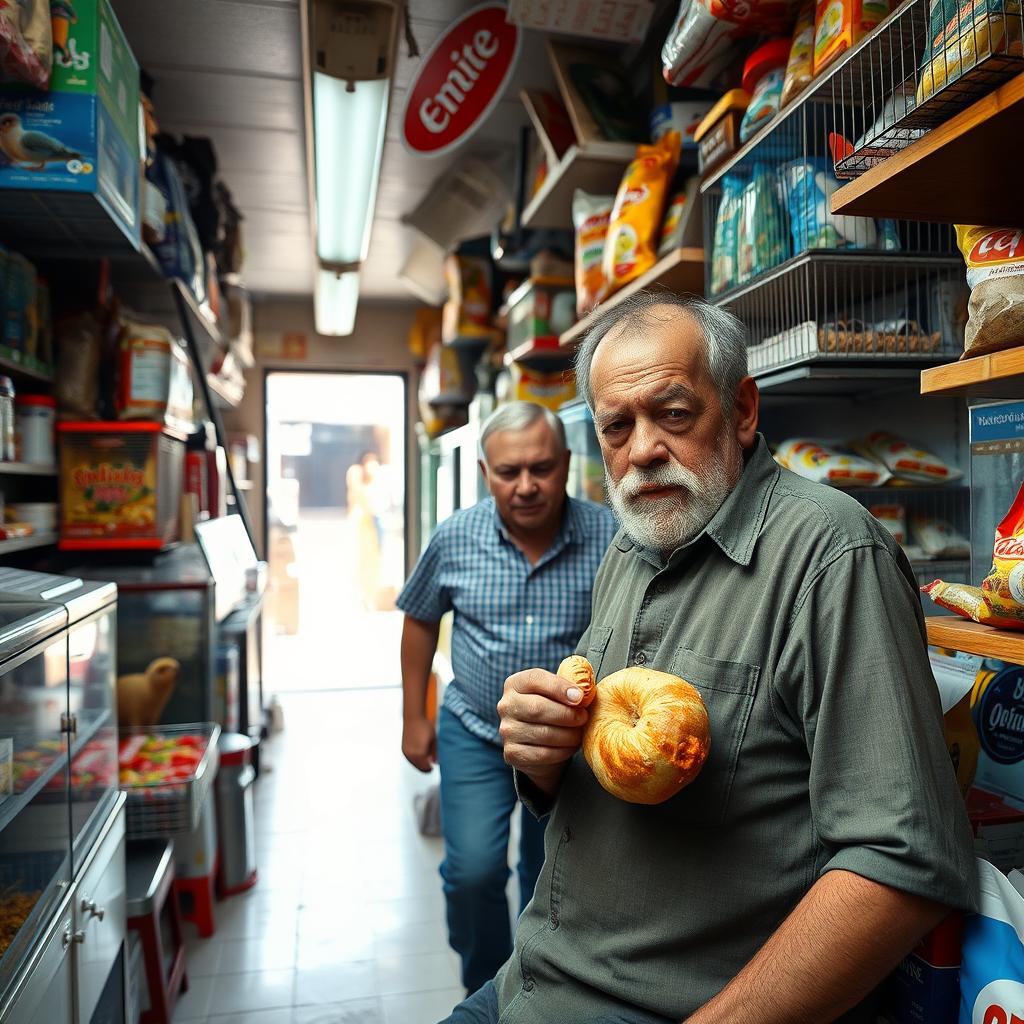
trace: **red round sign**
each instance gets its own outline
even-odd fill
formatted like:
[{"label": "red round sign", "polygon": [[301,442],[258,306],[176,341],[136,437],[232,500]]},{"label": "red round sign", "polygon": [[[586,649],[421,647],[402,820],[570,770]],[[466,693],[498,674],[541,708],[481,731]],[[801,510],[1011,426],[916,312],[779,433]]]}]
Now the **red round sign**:
[{"label": "red round sign", "polygon": [[469,11],[433,44],[408,92],[402,118],[404,143],[414,154],[438,156],[464,141],[479,127],[501,97],[513,70],[520,46],[520,35],[517,26],[507,23],[505,5],[485,4]]}]

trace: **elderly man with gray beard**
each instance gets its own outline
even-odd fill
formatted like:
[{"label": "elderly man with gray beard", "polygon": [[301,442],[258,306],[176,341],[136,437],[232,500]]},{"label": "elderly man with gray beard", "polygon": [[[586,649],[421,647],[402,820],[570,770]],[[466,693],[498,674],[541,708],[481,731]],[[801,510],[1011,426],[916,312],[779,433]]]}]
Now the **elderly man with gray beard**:
[{"label": "elderly man with gray beard", "polygon": [[711,721],[711,754],[695,782],[664,803],[651,806],[621,802],[601,788],[579,750],[588,715],[573,684],[539,668],[511,675],[498,708],[505,754],[524,805],[547,822],[545,860],[533,899],[519,922],[513,955],[491,983],[453,1011],[449,1024],[665,1024],[816,1024],[872,1022],[877,985],[949,908],[972,908],[976,901],[972,839],[942,734],[941,710],[929,667],[922,612],[910,566],[892,538],[854,499],[779,469],[758,430],[759,394],[746,369],[746,333],[734,316],[701,301],[641,293],[601,318],[577,353],[577,385],[593,411],[619,531],[597,574],[590,626],[577,648],[593,665],[598,680],[631,664],[681,675],[701,692]]}]

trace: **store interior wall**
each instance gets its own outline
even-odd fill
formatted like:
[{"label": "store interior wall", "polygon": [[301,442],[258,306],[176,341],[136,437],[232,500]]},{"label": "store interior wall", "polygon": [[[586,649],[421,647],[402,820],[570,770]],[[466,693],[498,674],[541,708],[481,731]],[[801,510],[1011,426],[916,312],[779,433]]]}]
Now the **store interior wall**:
[{"label": "store interior wall", "polygon": [[[408,409],[406,446],[407,468],[406,505],[406,537],[407,563],[411,568],[419,551],[417,494],[419,463],[414,425],[417,419],[417,365],[406,344],[415,306],[360,304],[354,333],[347,337],[327,337],[316,334],[312,305],[308,300],[258,300],[254,306],[256,365],[247,371],[247,386],[242,404],[223,415],[227,432],[256,435],[262,451],[265,445],[265,377],[267,370],[373,372],[400,372],[406,375]],[[262,549],[264,534],[265,465],[261,462],[250,467],[253,488],[246,495],[258,544]],[[305,338],[305,358],[280,358],[281,340],[285,334]]]}]

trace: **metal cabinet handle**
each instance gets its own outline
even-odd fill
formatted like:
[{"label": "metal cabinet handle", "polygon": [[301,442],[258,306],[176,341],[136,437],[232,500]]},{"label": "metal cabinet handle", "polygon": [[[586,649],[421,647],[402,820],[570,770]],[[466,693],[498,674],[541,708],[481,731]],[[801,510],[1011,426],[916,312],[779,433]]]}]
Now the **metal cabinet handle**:
[{"label": "metal cabinet handle", "polygon": [[86,941],[86,936],[85,932],[81,930],[72,932],[69,926],[64,932],[62,936],[62,951],[66,951],[73,944],[82,944]]},{"label": "metal cabinet handle", "polygon": [[98,907],[95,900],[91,900],[84,896],[81,901],[80,908],[83,913],[88,912],[91,918],[97,918],[102,922],[105,916],[105,908]]}]

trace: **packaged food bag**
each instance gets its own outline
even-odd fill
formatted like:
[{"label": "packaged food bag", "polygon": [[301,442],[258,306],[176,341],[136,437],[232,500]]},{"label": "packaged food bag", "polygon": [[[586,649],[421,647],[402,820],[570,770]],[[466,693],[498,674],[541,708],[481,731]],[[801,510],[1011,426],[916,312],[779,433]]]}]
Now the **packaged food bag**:
[{"label": "packaged food bag", "polygon": [[895,541],[901,545],[907,542],[907,528],[906,513],[904,507],[898,504],[870,505],[868,511],[892,536]]},{"label": "packaged food bag", "polygon": [[713,240],[711,286],[711,293],[715,295],[734,287],[738,282],[737,255],[737,245],[740,221],[742,213],[742,195],[747,181],[740,174],[726,174],[722,183],[722,197],[716,217]]},{"label": "packaged food bag", "polygon": [[939,693],[944,725],[944,735],[961,794],[965,797],[974,780],[979,761],[980,741],[971,712],[971,699],[982,658],[962,652],[948,652],[931,647],[929,651],[929,662]]},{"label": "packaged food bag", "polygon": [[681,139],[678,132],[670,131],[655,145],[639,145],[633,160],[628,166],[618,190],[609,223],[603,258],[603,269],[610,293],[649,270],[655,264],[658,235],[669,187],[679,162]]},{"label": "packaged food bag", "polygon": [[996,528],[992,569],[979,588],[936,581],[923,589],[937,604],[974,621],[1002,628],[1024,630],[1024,486],[1022,486],[1008,512]]},{"label": "packaged food bag", "polygon": [[971,290],[964,344],[964,358],[1024,344],[1024,231],[1018,228],[1002,228],[966,225],[956,225],[957,241],[967,267],[967,283]]},{"label": "packaged food bag", "polygon": [[684,213],[686,209],[688,200],[688,192],[684,189],[675,193],[670,200],[666,210],[661,229],[658,248],[658,257],[664,256],[681,246],[684,223]]},{"label": "packaged food bag", "polygon": [[966,916],[962,952],[959,1024],[1007,1024],[1024,1019],[1024,877],[1018,869],[1006,876],[990,863],[979,858],[976,862],[978,875],[979,913]]},{"label": "packaged food bag", "polygon": [[752,170],[750,182],[745,186],[741,199],[741,212],[737,237],[737,279],[740,284],[753,279],[785,260],[789,254],[785,226],[777,195],[777,179],[772,169],[767,164],[756,164]]},{"label": "packaged food bag", "polygon": [[603,266],[604,248],[615,197],[593,195],[577,188],[574,194],[572,210],[575,233],[575,277],[577,312],[579,317],[583,317],[598,305],[605,295],[607,288]]},{"label": "packaged food bag", "polygon": [[825,157],[814,157],[784,163],[780,169],[788,213],[793,252],[800,253],[809,249],[854,249],[875,248],[878,237],[875,221],[869,218],[832,214],[830,206],[830,197],[840,186],[832,171],[832,166]]},{"label": "packaged food bag", "polygon": [[817,0],[813,61],[813,73],[815,77],[843,53],[854,46],[890,14],[890,0]]},{"label": "packaged food bag", "polygon": [[813,53],[815,30],[815,0],[806,0],[800,10],[794,31],[786,68],[780,102],[780,108],[785,106],[795,98],[813,80]]},{"label": "packaged food bag", "polygon": [[949,523],[939,518],[914,515],[911,519],[911,526],[914,543],[920,548],[924,556],[930,558],[967,558],[970,554],[970,542]]},{"label": "packaged food bag", "polygon": [[452,253],[446,257],[444,266],[449,303],[458,310],[455,316],[458,337],[488,336],[490,332],[490,320],[492,308],[491,262],[483,257],[461,255]]},{"label": "packaged food bag", "polygon": [[717,17],[699,0],[681,0],[679,11],[662,49],[663,77],[670,85],[684,87],[709,87],[733,57],[735,41],[748,34],[748,30],[742,25]]},{"label": "packaged food bag", "polygon": [[837,446],[808,439],[796,438],[781,443],[776,452],[776,460],[785,468],[807,479],[840,488],[867,487],[880,486],[891,477],[884,465]]},{"label": "packaged food bag", "polygon": [[962,478],[961,471],[948,465],[935,455],[917,448],[907,441],[883,431],[876,431],[853,447],[858,450],[885,464],[895,479],[918,483],[948,483]]},{"label": "packaged food bag", "polygon": [[12,0],[0,6],[0,70],[5,78],[23,82],[43,91],[48,90],[53,53],[50,0]]},{"label": "packaged food bag", "polygon": [[1020,0],[931,0],[925,49],[922,55],[916,99],[919,105],[944,87],[956,80],[982,60],[994,54],[1022,55],[1022,8]]},{"label": "packaged food bag", "polygon": [[739,136],[741,142],[745,142],[776,115],[780,107],[788,55],[792,44],[787,38],[777,38],[763,44],[750,54],[744,66],[742,85],[744,90],[750,93],[751,99],[741,121]]}]

